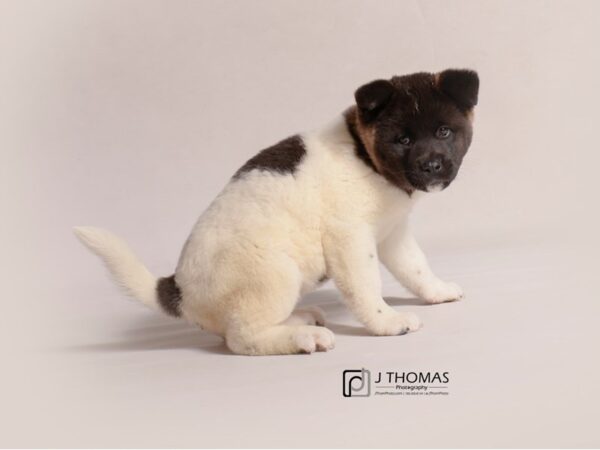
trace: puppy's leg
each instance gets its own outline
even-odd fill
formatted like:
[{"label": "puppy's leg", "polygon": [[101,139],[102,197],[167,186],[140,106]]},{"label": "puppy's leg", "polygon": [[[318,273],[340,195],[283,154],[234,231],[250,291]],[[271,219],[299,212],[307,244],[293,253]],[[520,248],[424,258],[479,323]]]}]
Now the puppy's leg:
[{"label": "puppy's leg", "polygon": [[399,313],[385,303],[381,295],[381,281],[376,246],[372,231],[368,228],[360,225],[348,224],[337,227],[324,235],[323,242],[328,271],[335,283],[342,293],[345,301],[351,310],[370,332],[376,335],[397,335],[420,328],[420,322],[416,315],[409,313]]},{"label": "puppy's leg", "polygon": [[379,246],[379,257],[388,270],[411,292],[429,303],[438,303],[459,300],[463,298],[463,292],[459,285],[443,281],[433,274],[428,264],[425,256],[405,224],[397,227]]},{"label": "puppy's leg", "polygon": [[224,299],[223,313],[226,317],[226,329],[225,336],[228,347],[235,353],[249,355],[268,355],[306,353],[331,350],[334,345],[334,334],[326,328],[309,325],[308,311],[297,315],[292,319],[288,319],[299,297],[301,282],[301,275],[297,266],[287,258],[270,254],[255,260],[252,272],[252,277],[246,278],[245,283],[233,291],[229,299]]}]

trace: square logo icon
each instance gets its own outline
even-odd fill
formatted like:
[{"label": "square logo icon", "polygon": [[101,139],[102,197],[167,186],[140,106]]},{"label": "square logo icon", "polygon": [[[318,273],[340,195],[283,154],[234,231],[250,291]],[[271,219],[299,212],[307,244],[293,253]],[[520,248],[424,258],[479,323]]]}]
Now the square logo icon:
[{"label": "square logo icon", "polygon": [[343,373],[343,397],[366,397],[370,396],[371,380],[371,375],[369,371],[363,368],[359,370],[345,370]]}]

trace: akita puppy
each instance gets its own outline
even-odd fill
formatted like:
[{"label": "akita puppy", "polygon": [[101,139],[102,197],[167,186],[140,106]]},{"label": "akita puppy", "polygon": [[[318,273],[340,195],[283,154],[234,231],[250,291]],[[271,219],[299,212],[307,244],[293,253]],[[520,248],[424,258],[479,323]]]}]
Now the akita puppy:
[{"label": "akita puppy", "polygon": [[431,272],[425,257],[407,228],[409,213],[423,193],[442,190],[454,180],[472,139],[473,109],[478,100],[479,76],[471,70],[448,70],[438,73],[419,73],[372,81],[355,91],[356,103],[330,124],[316,131],[295,135],[261,151],[242,166],[199,219],[184,246],[174,276],[156,279],[121,240],[106,231],[90,227],[76,227],[75,233],[85,245],[102,258],[115,280],[128,294],[171,315],[181,317],[225,338],[228,347],[235,353],[249,355],[295,354],[333,349],[335,335],[326,327],[322,311],[313,307],[294,310],[298,299],[330,277],[343,295],[345,303],[364,326],[375,335],[401,335],[421,327],[416,314],[395,311],[382,298],[379,260],[384,264],[403,286],[426,302],[435,303],[458,300],[464,295],[458,285],[440,280]]}]

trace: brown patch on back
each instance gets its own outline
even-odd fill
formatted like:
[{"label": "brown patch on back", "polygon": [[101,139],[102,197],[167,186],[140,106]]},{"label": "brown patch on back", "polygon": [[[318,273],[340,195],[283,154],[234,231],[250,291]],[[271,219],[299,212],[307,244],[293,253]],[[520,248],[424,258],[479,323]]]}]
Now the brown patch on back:
[{"label": "brown patch on back", "polygon": [[293,174],[306,154],[306,150],[302,139],[299,135],[295,135],[261,151],[249,160],[237,171],[233,177],[235,179],[239,178],[245,173],[255,170],[274,172],[281,174]]},{"label": "brown patch on back", "polygon": [[159,303],[165,312],[170,315],[177,317],[181,316],[180,306],[182,299],[180,290],[175,281],[174,275],[159,279],[157,285],[157,294]]}]

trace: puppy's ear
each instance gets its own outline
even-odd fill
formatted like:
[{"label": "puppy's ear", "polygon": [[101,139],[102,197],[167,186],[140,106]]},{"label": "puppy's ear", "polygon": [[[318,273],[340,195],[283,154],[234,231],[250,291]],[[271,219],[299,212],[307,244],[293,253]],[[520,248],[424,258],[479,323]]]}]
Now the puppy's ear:
[{"label": "puppy's ear", "polygon": [[438,88],[452,99],[459,107],[462,111],[469,111],[476,105],[478,100],[479,78],[475,71],[469,70],[449,69],[437,74],[436,78],[437,82]]},{"label": "puppy's ear", "polygon": [[362,86],[355,91],[355,98],[361,119],[366,123],[371,121],[377,117],[393,96],[394,88],[392,84],[387,80],[380,79],[382,80],[376,80]]}]

